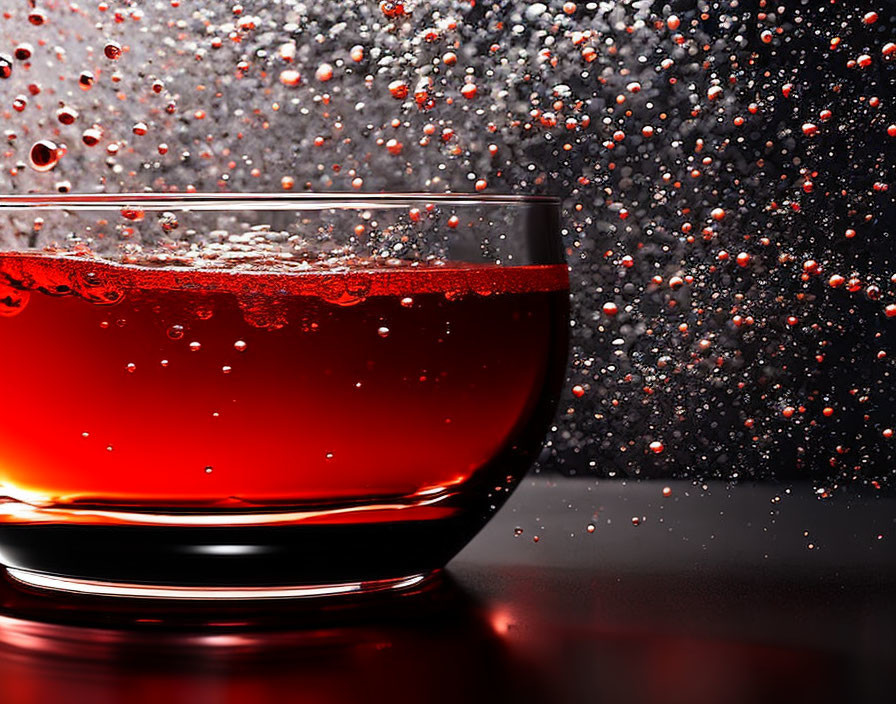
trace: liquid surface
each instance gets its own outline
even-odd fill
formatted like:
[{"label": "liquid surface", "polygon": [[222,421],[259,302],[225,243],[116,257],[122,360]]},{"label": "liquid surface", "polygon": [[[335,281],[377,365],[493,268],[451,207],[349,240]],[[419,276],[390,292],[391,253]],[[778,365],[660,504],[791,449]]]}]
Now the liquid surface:
[{"label": "liquid surface", "polygon": [[211,272],[166,268],[150,269],[57,255],[0,253],[0,366],[4,371],[7,414],[0,428],[0,481],[5,495],[34,503],[116,506],[231,507],[316,504],[379,497],[425,496],[463,483],[514,441],[540,404],[547,380],[556,374],[557,319],[566,304],[566,266],[503,267],[455,264],[436,267],[329,271],[298,274]]}]

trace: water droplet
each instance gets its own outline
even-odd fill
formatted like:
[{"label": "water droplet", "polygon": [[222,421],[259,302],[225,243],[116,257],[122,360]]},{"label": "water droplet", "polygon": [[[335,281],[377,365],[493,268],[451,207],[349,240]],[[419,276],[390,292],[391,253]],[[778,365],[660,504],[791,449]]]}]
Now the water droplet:
[{"label": "water droplet", "polygon": [[293,69],[287,69],[280,72],[279,79],[282,84],[289,87],[295,87],[300,83],[301,79],[299,72]]},{"label": "water droplet", "polygon": [[159,215],[158,220],[159,224],[164,232],[169,233],[178,228],[179,227],[179,223],[176,213],[169,211],[165,211]]}]

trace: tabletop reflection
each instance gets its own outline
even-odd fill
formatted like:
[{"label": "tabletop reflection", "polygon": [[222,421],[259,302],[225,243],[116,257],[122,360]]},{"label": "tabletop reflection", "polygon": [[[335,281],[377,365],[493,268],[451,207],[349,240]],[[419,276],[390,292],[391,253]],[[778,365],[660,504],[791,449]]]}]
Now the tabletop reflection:
[{"label": "tabletop reflection", "polygon": [[335,604],[261,603],[213,605],[113,601],[34,593],[16,587],[6,578],[0,585],[0,697],[5,704],[55,703],[168,702],[362,702],[401,701],[454,702],[471,699],[530,701],[542,699],[478,605],[449,578],[441,578],[416,592],[402,597]]}]

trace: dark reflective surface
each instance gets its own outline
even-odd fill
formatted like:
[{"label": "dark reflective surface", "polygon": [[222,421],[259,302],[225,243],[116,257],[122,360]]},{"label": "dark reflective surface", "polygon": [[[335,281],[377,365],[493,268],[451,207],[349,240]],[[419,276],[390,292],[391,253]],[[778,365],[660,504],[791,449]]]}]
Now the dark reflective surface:
[{"label": "dark reflective surface", "polygon": [[321,609],[286,603],[203,607],[199,605],[115,604],[106,609],[100,600],[54,597],[41,604],[33,595],[21,593],[8,583],[3,585],[4,616],[0,617],[0,690],[4,703],[59,702],[320,702],[409,701],[421,696],[423,701],[458,702],[474,696],[497,702],[510,695],[518,701],[541,701],[524,669],[515,665],[511,653],[464,591],[444,578],[417,594]]},{"label": "dark reflective surface", "polygon": [[[793,491],[768,532],[760,525],[776,486],[698,489],[687,483],[673,484],[673,499],[660,506],[657,484],[629,485],[567,481],[526,483],[489,528],[452,564],[447,574],[410,595],[354,601],[253,603],[238,605],[117,601],[41,595],[0,583],[0,700],[5,704],[69,703],[238,704],[244,702],[682,702],[892,702],[896,686],[896,557],[885,542],[893,539],[893,498],[821,503],[808,492]],[[810,526],[818,546],[807,551],[800,527]],[[636,513],[646,518],[636,529],[621,518]],[[589,519],[597,527],[592,534],[583,529]],[[753,533],[773,534],[764,542]]]}]

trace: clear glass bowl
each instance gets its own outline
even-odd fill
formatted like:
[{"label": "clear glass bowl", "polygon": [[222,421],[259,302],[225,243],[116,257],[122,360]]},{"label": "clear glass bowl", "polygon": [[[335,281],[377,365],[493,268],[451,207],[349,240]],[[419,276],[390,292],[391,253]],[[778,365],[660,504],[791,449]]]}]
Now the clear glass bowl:
[{"label": "clear glass bowl", "polygon": [[567,359],[568,277],[559,234],[557,201],[548,198],[442,195],[132,195],[8,196],[0,199],[0,359],[9,407],[0,429],[0,557],[14,579],[36,587],[107,595],[212,598],[322,596],[412,587],[446,564],[502,504],[535,457],[554,410]]}]

